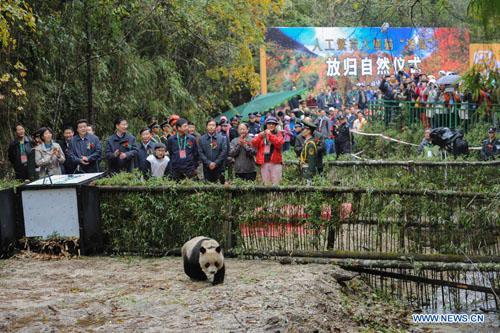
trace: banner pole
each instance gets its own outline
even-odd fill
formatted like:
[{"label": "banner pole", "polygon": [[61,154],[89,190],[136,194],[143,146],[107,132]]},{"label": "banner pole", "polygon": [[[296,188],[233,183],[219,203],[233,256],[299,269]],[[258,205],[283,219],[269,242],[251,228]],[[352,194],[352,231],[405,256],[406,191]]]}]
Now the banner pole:
[{"label": "banner pole", "polygon": [[261,94],[266,96],[267,92],[267,77],[266,56],[266,50],[265,46],[261,46],[260,49],[260,76]]}]

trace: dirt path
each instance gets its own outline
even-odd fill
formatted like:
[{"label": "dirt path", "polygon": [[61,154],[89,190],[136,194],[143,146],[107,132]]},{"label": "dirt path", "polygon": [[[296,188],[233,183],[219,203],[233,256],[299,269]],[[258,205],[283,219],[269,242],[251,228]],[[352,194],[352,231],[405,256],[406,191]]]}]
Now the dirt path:
[{"label": "dirt path", "polygon": [[225,284],[213,287],[207,283],[192,282],[183,274],[180,258],[162,258],[158,259],[91,257],[75,259],[45,260],[29,258],[19,258],[0,261],[0,332],[85,332],[97,330],[103,332],[267,332],[357,332],[365,328],[408,329],[407,313],[355,292],[350,288],[340,286],[331,274],[342,270],[325,265],[281,265],[275,262],[259,261],[228,260]]}]

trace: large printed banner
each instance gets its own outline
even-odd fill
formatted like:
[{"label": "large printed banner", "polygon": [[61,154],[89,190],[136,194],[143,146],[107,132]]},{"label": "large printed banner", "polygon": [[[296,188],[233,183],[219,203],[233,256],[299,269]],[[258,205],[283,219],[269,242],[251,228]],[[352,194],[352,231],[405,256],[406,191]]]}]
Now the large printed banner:
[{"label": "large printed banner", "polygon": [[479,67],[482,70],[491,71],[495,71],[500,70],[500,43],[482,44],[476,43],[478,44],[470,44],[470,65],[471,67],[475,65]]},{"label": "large printed banner", "polygon": [[339,27],[287,27],[285,28],[269,28],[266,35],[266,58],[268,85],[270,91],[290,90],[294,85],[299,89],[305,87],[318,90],[327,86],[336,86],[342,90],[350,89],[352,85],[359,83],[376,86],[383,75],[394,73],[402,69],[408,72],[420,71],[424,73],[437,75],[440,70],[462,72],[468,69],[469,49],[469,33],[467,29],[449,28],[392,28],[384,29],[372,27],[345,28]]}]

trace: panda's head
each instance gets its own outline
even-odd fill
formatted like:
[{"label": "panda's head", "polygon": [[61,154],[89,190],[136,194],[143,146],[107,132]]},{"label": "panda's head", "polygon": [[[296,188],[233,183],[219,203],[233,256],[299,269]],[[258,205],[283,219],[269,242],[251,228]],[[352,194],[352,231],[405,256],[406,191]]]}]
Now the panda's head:
[{"label": "panda's head", "polygon": [[221,269],[224,263],[224,258],[222,252],[221,246],[211,247],[207,247],[201,246],[200,249],[199,263],[201,268],[206,275],[210,277],[216,273],[220,269]]}]

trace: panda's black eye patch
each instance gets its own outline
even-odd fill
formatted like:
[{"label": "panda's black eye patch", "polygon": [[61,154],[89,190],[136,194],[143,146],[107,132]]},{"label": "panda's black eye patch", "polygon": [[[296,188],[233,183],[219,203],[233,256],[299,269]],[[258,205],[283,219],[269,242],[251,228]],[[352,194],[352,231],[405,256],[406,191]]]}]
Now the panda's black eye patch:
[{"label": "panda's black eye patch", "polygon": [[217,267],[219,267],[219,263],[217,262],[215,262],[215,267],[219,268]]},{"label": "panda's black eye patch", "polygon": [[205,266],[207,269],[210,265],[210,263],[206,263]]}]

